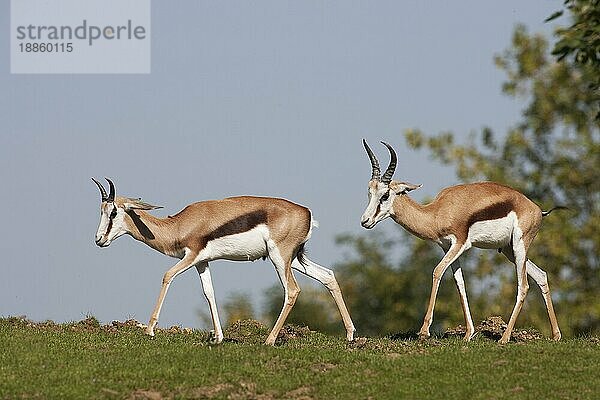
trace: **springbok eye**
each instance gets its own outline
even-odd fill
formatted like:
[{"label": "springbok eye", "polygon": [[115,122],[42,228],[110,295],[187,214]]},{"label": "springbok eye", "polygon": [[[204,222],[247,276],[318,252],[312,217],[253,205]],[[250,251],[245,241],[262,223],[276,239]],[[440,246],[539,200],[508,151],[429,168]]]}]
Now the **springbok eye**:
[{"label": "springbok eye", "polygon": [[110,215],[111,220],[112,219],[116,217],[117,213],[117,207],[115,206],[112,211]]},{"label": "springbok eye", "polygon": [[389,195],[389,191],[388,191],[381,197],[381,201],[383,202],[388,200],[390,193]]}]

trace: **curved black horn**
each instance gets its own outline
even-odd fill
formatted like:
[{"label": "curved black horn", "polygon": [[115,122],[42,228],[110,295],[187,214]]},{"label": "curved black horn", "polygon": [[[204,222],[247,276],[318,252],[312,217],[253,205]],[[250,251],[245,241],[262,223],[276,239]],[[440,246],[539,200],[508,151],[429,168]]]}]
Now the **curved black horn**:
[{"label": "curved black horn", "polygon": [[371,180],[375,179],[378,180],[380,179],[381,170],[377,159],[372,151],[368,145],[365,139],[363,139],[363,144],[366,151],[370,159],[372,167],[372,175]]},{"label": "curved black horn", "polygon": [[383,182],[381,183],[389,184],[391,181],[393,175],[396,168],[397,162],[397,157],[395,152],[393,148],[388,144],[382,141],[381,143],[385,145],[388,149],[390,153],[391,159],[389,165],[384,174],[381,180]]},{"label": "curved black horn", "polygon": [[103,202],[107,200],[108,198],[108,196],[105,189],[100,182],[95,179],[92,177],[93,182],[97,185],[101,193],[102,199]]},{"label": "curved black horn", "polygon": [[110,179],[106,178],[105,178],[109,184],[110,190],[109,194],[106,201],[113,202],[115,198],[115,188],[113,183]]}]

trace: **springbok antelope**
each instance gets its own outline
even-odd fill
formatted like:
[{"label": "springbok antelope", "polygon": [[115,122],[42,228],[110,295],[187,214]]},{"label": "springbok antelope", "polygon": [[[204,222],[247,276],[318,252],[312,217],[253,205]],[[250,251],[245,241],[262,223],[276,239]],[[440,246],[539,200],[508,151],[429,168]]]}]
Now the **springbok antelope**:
[{"label": "springbok antelope", "polygon": [[397,162],[396,152],[389,144],[382,142],[388,149],[391,157],[390,163],[382,177],[378,160],[363,138],[363,144],[371,162],[372,175],[368,185],[369,203],[361,219],[362,226],[370,230],[379,222],[390,217],[412,234],[439,244],[446,253],[433,272],[433,284],[426,314],[419,335],[422,339],[429,337],[435,302],[441,278],[448,267],[452,266],[455,282],[459,292],[466,325],[465,341],[469,341],[475,333],[467,298],[459,256],[473,246],[486,249],[498,249],[516,266],[518,287],[515,305],[506,328],[499,342],[507,344],[528,290],[527,273],[531,276],[540,287],[548,313],[554,340],[560,340],[561,335],[554,311],[546,273],[527,258],[527,252],[541,225],[542,217],[549,214],[552,210],[565,207],[557,207],[545,212],[520,192],[506,186],[491,182],[483,182],[457,185],[443,189],[430,204],[422,205],[412,200],[407,193],[423,186],[392,180]]},{"label": "springbok antelope", "polygon": [[92,178],[101,192],[101,217],[95,240],[97,246],[106,247],[120,235],[127,234],[164,254],[181,260],[164,274],[161,290],[146,331],[150,336],[154,336],[154,329],[158,321],[161,308],[169,287],[175,277],[194,266],[200,275],[204,293],[210,309],[215,335],[214,340],[218,343],[223,340],[223,333],[218,315],[208,262],[215,260],[250,261],[268,257],[274,266],[284,289],[284,304],[272,330],[266,340],[266,344],[273,345],[300,291],[291,269],[296,270],[322,283],[329,290],[337,305],[346,329],[347,340],[352,342],[355,329],[345,304],[338,284],[332,271],[309,260],[304,253],[304,246],[310,237],[313,224],[311,211],[307,208],[283,199],[245,196],[193,203],[175,215],[159,219],[145,211],[161,208],[144,202],[138,199],[116,196],[113,182],[107,178],[109,186],[108,194],[100,182]]}]

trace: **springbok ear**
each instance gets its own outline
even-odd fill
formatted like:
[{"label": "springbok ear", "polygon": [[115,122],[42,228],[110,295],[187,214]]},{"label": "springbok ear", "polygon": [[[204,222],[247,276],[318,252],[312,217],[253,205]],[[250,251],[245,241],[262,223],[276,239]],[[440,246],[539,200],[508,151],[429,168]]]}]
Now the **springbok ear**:
[{"label": "springbok ear", "polygon": [[403,194],[419,188],[422,187],[422,184],[417,185],[405,182],[400,182],[394,181],[390,183],[390,189],[391,189],[397,194]]},{"label": "springbok ear", "polygon": [[150,210],[164,208],[161,206],[156,206],[142,201],[141,198],[137,199],[130,198],[126,198],[123,204],[125,211],[138,210]]}]

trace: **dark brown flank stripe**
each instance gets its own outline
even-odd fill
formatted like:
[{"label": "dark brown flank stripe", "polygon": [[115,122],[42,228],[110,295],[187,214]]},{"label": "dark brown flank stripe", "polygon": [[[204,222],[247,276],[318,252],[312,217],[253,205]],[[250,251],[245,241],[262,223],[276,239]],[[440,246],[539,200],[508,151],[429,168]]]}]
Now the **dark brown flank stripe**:
[{"label": "dark brown flank stripe", "polygon": [[203,246],[204,247],[208,241],[214,240],[223,237],[237,234],[249,231],[259,225],[267,223],[267,213],[263,210],[259,210],[244,214],[223,224],[205,236]]},{"label": "dark brown flank stripe", "polygon": [[469,227],[473,225],[474,223],[482,221],[493,220],[505,217],[514,209],[512,201],[504,201],[499,203],[493,204],[475,213],[469,218],[468,223]]}]

